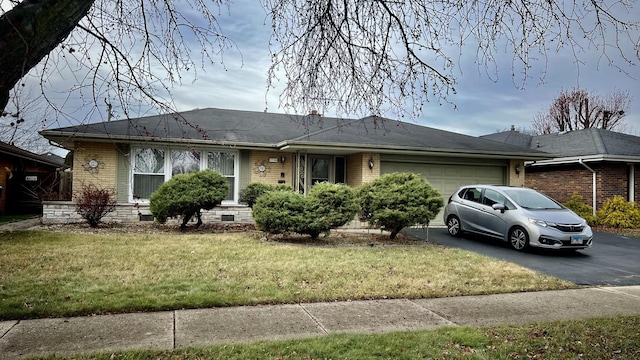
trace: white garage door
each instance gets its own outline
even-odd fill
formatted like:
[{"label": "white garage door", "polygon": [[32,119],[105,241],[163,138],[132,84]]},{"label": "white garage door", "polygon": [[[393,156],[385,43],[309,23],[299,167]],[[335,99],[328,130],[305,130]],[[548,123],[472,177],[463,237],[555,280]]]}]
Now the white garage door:
[{"label": "white garage door", "polygon": [[[505,167],[500,166],[478,165],[454,165],[432,164],[408,163],[386,162],[381,162],[381,170],[382,174],[393,172],[411,172],[418,173],[440,192],[446,204],[449,196],[461,186],[472,184],[492,184],[501,185],[505,184]],[[443,226],[442,212],[434,219],[430,225],[437,226]]]}]

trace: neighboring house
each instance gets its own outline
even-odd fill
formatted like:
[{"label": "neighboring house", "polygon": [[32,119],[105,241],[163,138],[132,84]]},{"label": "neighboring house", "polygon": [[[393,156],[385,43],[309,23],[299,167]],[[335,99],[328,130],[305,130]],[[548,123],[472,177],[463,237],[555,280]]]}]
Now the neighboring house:
[{"label": "neighboring house", "polygon": [[554,159],[529,161],[525,165],[526,175],[525,186],[533,188],[563,202],[569,200],[574,192],[584,197],[585,202],[597,210],[608,200],[617,195],[631,202],[640,200],[640,177],[638,171],[640,164],[640,137],[601,129],[591,128],[554,134],[532,136],[514,131],[501,132],[480,137],[508,144],[517,145],[554,154]]},{"label": "neighboring house", "polygon": [[2,188],[0,196],[0,214],[7,215],[36,214],[42,213],[42,200],[59,199],[61,191],[60,182],[63,170],[67,168],[57,157],[36,154],[0,141],[0,187]]},{"label": "neighboring house", "polygon": [[[83,125],[42,131],[42,135],[74,152],[74,193],[84,184],[93,183],[101,187],[113,188],[116,192],[117,210],[107,221],[151,220],[148,208],[148,197],[163,183],[176,174],[207,168],[215,169],[227,177],[230,188],[228,195],[222,206],[209,212],[207,221],[252,221],[250,209],[238,202],[240,190],[252,182],[290,185],[305,194],[314,183],[326,181],[356,187],[389,172],[409,171],[421,174],[446,198],[462,184],[481,183],[524,185],[524,173],[516,173],[515,169],[523,166],[524,162],[549,159],[548,154],[508,144],[499,144],[492,141],[394,120],[371,117],[356,119],[325,118],[315,113],[304,116],[210,108],[179,113]],[[46,223],[76,221],[72,203],[48,203],[42,220]],[[438,217],[435,223],[443,223]]]}]

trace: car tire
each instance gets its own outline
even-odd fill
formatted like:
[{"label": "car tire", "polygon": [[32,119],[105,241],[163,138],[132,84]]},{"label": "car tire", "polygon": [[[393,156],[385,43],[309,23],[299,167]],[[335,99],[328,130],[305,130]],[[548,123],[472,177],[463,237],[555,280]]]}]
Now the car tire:
[{"label": "car tire", "polygon": [[450,235],[456,237],[460,237],[462,234],[461,224],[459,218],[453,215],[448,217],[446,225],[447,225],[447,229]]},{"label": "car tire", "polygon": [[511,248],[517,251],[522,251],[526,249],[529,245],[529,236],[525,229],[519,226],[517,226],[512,228],[509,232],[508,237],[508,241]]}]

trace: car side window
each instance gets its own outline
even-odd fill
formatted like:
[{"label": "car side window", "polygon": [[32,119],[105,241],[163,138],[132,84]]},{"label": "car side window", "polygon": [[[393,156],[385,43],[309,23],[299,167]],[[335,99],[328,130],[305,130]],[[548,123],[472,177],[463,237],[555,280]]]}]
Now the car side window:
[{"label": "car side window", "polygon": [[491,206],[497,203],[500,204],[507,205],[507,201],[505,197],[501,194],[495,191],[496,190],[486,189],[484,193],[483,201],[482,202],[484,205]]},{"label": "car side window", "polygon": [[468,188],[462,197],[463,199],[479,203],[481,199],[481,189],[473,188]]}]

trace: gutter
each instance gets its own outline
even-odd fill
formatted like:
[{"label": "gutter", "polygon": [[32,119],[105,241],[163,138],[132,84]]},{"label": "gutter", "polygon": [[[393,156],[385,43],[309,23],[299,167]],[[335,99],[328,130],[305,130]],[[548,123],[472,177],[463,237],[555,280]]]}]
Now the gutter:
[{"label": "gutter", "polygon": [[418,147],[413,146],[400,148],[394,145],[377,145],[365,144],[333,143],[329,144],[320,142],[307,142],[283,141],[275,145],[281,150],[286,151],[305,150],[303,151],[322,150],[328,150],[355,152],[376,152],[386,154],[409,155],[419,155],[423,156],[428,155],[436,156],[453,157],[468,156],[476,158],[498,158],[502,159],[506,157],[514,159],[531,160],[531,159],[542,160],[550,159],[552,155],[547,153],[537,152],[526,152],[494,151],[471,149],[438,148]]},{"label": "gutter", "polygon": [[592,193],[593,191],[592,200],[592,209],[593,215],[595,218],[596,214],[596,208],[597,200],[596,202],[597,190],[596,186],[597,182],[597,178],[596,171],[584,163],[582,159],[578,159],[578,163],[579,163],[588,170],[592,173]]}]

